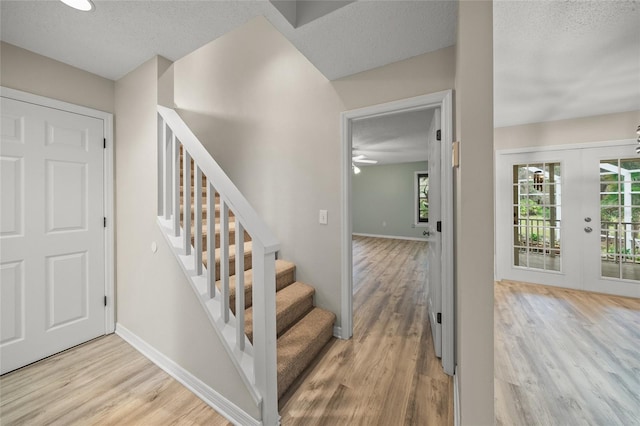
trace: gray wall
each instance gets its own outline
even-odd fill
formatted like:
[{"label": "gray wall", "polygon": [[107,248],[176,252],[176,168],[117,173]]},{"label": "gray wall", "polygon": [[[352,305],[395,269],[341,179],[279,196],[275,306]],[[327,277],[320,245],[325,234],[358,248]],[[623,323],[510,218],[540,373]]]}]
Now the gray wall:
[{"label": "gray wall", "polygon": [[75,104],[111,113],[114,113],[114,82],[102,77],[4,42],[0,42],[0,85],[10,88]]},{"label": "gray wall", "polygon": [[[297,279],[316,287],[316,304],[337,314],[337,326],[341,325],[340,311],[341,305],[341,154],[340,113],[350,109],[440,91],[453,87],[455,68],[453,48],[443,49],[335,81],[329,81],[283,36],[265,18],[257,18],[175,62],[175,104],[180,114],[281,242],[279,257],[297,264]],[[328,226],[317,223],[319,209],[328,209]]]},{"label": "gray wall", "polygon": [[[207,317],[176,259],[168,247],[156,222],[157,208],[157,180],[156,167],[158,82],[166,72],[171,72],[170,61],[156,56],[117,81],[115,87],[116,132],[117,272],[117,322],[211,387],[255,418],[259,418],[260,413]],[[159,245],[156,254],[151,251],[152,241]]]},{"label": "gray wall", "polygon": [[427,171],[427,161],[407,163],[369,166],[360,167],[361,173],[352,176],[352,186],[353,232],[357,233],[414,238],[424,238],[422,233],[426,228],[413,226],[415,219],[415,171]]},{"label": "gray wall", "polygon": [[459,1],[456,55],[456,140],[460,141],[460,162],[455,176],[456,206],[456,224],[455,267],[456,347],[457,375],[459,386],[461,425],[494,425],[493,331],[494,277],[493,249],[494,245],[494,190],[492,175],[493,159],[493,5],[491,1]]},{"label": "gray wall", "polygon": [[494,129],[495,149],[508,149],[593,142],[599,142],[612,140],[633,139],[637,137],[636,131],[640,118],[640,111],[631,111],[626,112],[562,120],[549,122],[537,123],[498,128]]}]

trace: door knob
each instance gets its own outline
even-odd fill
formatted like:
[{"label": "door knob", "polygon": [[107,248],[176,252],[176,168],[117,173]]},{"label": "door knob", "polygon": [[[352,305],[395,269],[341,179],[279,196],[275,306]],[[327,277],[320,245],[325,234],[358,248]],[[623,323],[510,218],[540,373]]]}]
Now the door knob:
[{"label": "door knob", "polygon": [[586,217],[585,216],[584,221],[588,223],[591,222],[591,218],[590,217]]},{"label": "door knob", "polygon": [[590,233],[592,232],[592,228],[588,226],[584,228],[584,230],[586,233]]},{"label": "door knob", "polygon": [[423,236],[430,236],[430,232],[426,230],[424,231],[423,232]]}]

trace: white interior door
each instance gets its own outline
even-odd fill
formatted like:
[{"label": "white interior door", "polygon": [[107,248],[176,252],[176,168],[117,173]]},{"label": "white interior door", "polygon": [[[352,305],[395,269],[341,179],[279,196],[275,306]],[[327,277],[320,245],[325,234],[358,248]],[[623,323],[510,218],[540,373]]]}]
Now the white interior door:
[{"label": "white interior door", "polygon": [[1,315],[0,342],[1,374],[10,371],[101,335],[105,334],[105,310],[103,177],[103,120],[2,97],[1,104],[0,172],[1,176],[0,259],[0,307]]},{"label": "white interior door", "polygon": [[438,222],[442,220],[441,197],[441,141],[436,139],[436,133],[440,128],[440,110],[436,108],[428,134],[428,222],[425,230],[428,241],[427,252],[427,259],[428,263],[427,298],[429,317],[436,356],[442,357],[442,322],[441,318],[442,308],[442,235],[437,228]]},{"label": "white interior door", "polygon": [[496,166],[496,254],[498,266],[498,279],[506,279],[635,297],[640,297],[640,167],[640,161],[635,154],[634,147],[627,144],[608,144],[602,147],[587,147],[498,155]]}]

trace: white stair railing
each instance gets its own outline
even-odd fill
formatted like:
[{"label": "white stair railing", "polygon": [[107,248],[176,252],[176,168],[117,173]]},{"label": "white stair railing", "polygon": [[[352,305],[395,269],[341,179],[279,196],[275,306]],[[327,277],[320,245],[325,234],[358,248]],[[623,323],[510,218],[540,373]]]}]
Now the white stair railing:
[{"label": "white stair railing", "polygon": [[[244,197],[174,109],[158,106],[158,222],[215,328],[225,343],[225,347],[262,412],[262,425],[279,425],[277,405],[277,376],[275,282],[275,256],[280,244]],[[253,301],[253,345],[245,335],[244,300],[244,231],[250,235],[252,243]],[[235,315],[230,311],[229,290],[230,261],[229,238],[229,211],[235,217]],[[202,247],[202,175],[206,183],[207,234],[206,247]],[[219,196],[220,248],[216,260],[216,192]],[[182,193],[183,224],[181,228],[180,157],[181,151],[183,159],[183,182]],[[191,245],[192,213],[195,244]],[[206,252],[207,268],[203,267],[203,252]],[[195,182],[190,178],[193,159]],[[194,195],[193,212],[191,200],[192,184]],[[220,292],[216,288],[216,280],[220,280]],[[220,277],[216,277],[217,263]]]}]

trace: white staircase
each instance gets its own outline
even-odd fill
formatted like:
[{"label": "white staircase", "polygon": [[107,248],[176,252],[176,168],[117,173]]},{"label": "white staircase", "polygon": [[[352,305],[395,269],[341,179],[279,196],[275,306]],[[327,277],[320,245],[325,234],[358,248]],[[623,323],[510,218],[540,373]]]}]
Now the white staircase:
[{"label": "white staircase", "polygon": [[[276,307],[276,253],[279,248],[278,241],[235,186],[175,111],[158,105],[158,222],[169,244],[182,267],[209,318],[262,414],[262,425],[279,425],[278,402]],[[252,306],[251,311],[251,342],[245,334],[245,260],[250,253]],[[194,176],[192,188],[192,179],[183,179],[185,184],[181,192],[181,171],[185,177]],[[203,189],[198,187],[203,182],[206,203],[203,209]],[[245,232],[252,237],[245,243]],[[203,224],[203,210],[208,213]],[[234,285],[230,292],[230,276]],[[236,304],[231,310],[230,299]],[[191,170],[193,160],[195,170]],[[229,241],[231,235],[235,241]]]}]

